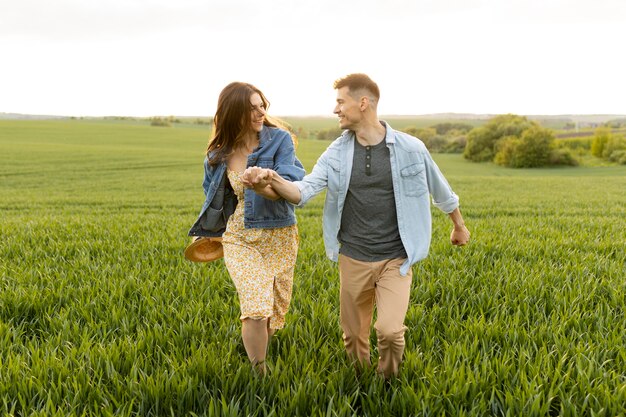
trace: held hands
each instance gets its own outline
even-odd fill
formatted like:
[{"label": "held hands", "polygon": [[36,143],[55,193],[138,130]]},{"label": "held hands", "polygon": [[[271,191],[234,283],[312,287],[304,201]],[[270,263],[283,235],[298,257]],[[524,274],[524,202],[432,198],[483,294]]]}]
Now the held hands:
[{"label": "held hands", "polygon": [[456,224],[451,233],[450,238],[451,243],[456,246],[463,246],[469,243],[470,237],[470,233],[468,229],[464,225],[456,226]]},{"label": "held hands", "polygon": [[258,167],[248,167],[244,172],[241,178],[242,183],[245,187],[254,189],[256,191],[266,188],[271,182],[273,178],[274,171]]}]

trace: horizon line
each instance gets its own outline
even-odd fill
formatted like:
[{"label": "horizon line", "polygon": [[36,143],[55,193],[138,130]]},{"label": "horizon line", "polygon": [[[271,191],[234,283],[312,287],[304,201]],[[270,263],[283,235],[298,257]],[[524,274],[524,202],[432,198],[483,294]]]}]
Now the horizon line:
[{"label": "horizon line", "polygon": [[[378,115],[380,118],[391,117],[437,117],[446,116],[450,117],[459,116],[476,116],[476,118],[492,117],[500,115],[513,114],[530,117],[545,117],[590,116],[605,116],[626,117],[626,114],[616,113],[542,113],[523,114],[509,112],[497,113],[448,112],[438,112],[436,113],[408,114],[395,113]],[[27,117],[38,118],[92,118],[96,119],[101,118],[142,118],[147,119],[155,117],[199,118],[211,118],[214,116],[205,115],[203,116],[195,115],[158,114],[146,116],[116,114],[102,115],[97,116],[91,115],[44,114],[38,113],[30,113],[0,112],[0,118],[8,119],[13,118]],[[283,118],[336,118],[336,115],[316,114],[309,114],[305,115],[299,114],[294,114],[290,115],[270,115],[270,117]]]}]

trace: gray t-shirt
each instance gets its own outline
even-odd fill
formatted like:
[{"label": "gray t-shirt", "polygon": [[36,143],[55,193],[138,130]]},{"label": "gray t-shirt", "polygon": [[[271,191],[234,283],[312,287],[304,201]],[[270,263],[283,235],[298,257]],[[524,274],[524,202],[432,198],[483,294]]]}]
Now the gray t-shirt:
[{"label": "gray t-shirt", "polygon": [[341,244],[340,253],[351,258],[362,261],[373,262],[389,259],[406,258],[406,253],[401,241],[398,228],[396,208],[391,174],[390,155],[385,139],[375,146],[362,146],[355,138],[353,163],[350,182],[342,214],[340,230],[338,234],[338,239]]}]

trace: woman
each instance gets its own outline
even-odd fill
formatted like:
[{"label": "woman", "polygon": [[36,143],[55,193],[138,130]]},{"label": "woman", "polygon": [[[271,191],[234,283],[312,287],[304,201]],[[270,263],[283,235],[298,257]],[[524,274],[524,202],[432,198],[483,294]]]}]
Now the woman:
[{"label": "woman", "polygon": [[203,186],[206,197],[200,216],[189,232],[191,236],[221,237],[225,264],[237,290],[241,312],[243,342],[250,361],[259,373],[265,374],[265,358],[269,340],[275,331],[283,327],[291,297],[294,269],[298,246],[298,233],[293,205],[281,198],[269,187],[259,195],[243,186],[240,177],[247,167],[256,166],[273,169],[286,179],[293,181],[302,179],[305,172],[295,153],[294,142],[291,135],[266,115],[269,103],[261,91],[248,83],[232,82],[221,91],[214,120],[214,134],[208,145],[204,166],[205,172]]}]

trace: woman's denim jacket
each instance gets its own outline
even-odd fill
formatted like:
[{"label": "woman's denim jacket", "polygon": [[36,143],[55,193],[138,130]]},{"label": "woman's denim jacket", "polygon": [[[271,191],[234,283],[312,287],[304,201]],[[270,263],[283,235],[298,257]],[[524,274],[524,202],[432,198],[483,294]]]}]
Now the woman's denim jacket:
[{"label": "woman's denim jacket", "polygon": [[[201,236],[212,237],[221,236],[225,230],[228,219],[237,206],[237,198],[227,178],[225,161],[212,167],[205,156],[203,188],[206,197],[198,218],[189,231],[189,236]],[[260,134],[259,146],[248,156],[247,167],[258,166],[264,168],[271,168],[284,178],[290,181],[301,180],[304,176],[305,172],[301,163],[296,157],[294,145],[290,134],[284,130],[276,128],[264,126]],[[249,228],[275,228],[288,226],[296,224],[294,206],[283,199],[273,201],[258,195],[251,189],[244,189],[244,227]]]}]

